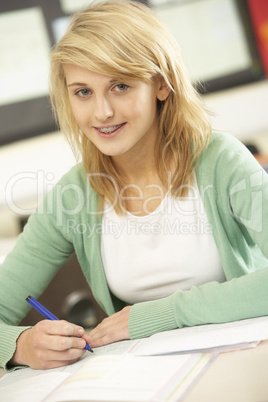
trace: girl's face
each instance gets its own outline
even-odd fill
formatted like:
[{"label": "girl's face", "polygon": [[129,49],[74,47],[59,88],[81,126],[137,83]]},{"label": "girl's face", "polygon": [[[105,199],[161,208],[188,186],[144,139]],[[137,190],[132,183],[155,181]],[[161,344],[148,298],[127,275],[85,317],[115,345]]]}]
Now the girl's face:
[{"label": "girl's face", "polygon": [[151,152],[155,143],[157,132],[158,121],[157,114],[157,99],[162,100],[166,99],[169,93],[169,89],[162,79],[157,80],[156,84],[150,84],[144,81],[138,80],[124,82],[111,79],[110,77],[98,74],[77,66],[69,64],[64,66],[65,73],[71,107],[75,118],[79,126],[83,132],[95,145],[103,154],[109,155],[115,158],[124,155],[128,157],[142,155],[146,149]]}]

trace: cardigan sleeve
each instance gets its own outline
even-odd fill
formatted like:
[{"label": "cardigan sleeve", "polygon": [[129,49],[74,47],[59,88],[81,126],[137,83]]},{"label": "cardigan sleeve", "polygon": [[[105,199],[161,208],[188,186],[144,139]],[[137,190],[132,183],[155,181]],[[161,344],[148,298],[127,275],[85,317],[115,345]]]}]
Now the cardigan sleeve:
[{"label": "cardigan sleeve", "polygon": [[6,258],[4,262],[0,267],[0,363],[5,369],[12,369],[7,366],[8,362],[12,357],[16,348],[16,341],[21,332],[28,328],[18,326],[23,317],[26,315],[30,308],[28,304],[25,300],[27,296],[31,295],[37,298],[43,292],[58,270],[73,252],[73,245],[64,226],[63,211],[67,211],[63,198],[59,196],[64,184],[64,179],[50,192],[34,214],[30,217],[24,229],[23,233],[19,236],[15,247]]},{"label": "cardigan sleeve", "polygon": [[159,300],[140,303],[133,305],[130,311],[129,326],[130,339],[136,339],[146,337],[158,332],[188,326],[192,326],[213,323],[220,323],[255,317],[268,315],[268,298],[267,294],[268,272],[268,267],[263,269],[223,283],[213,282],[208,283],[199,287],[193,287],[189,290],[185,291],[178,291],[170,296]]},{"label": "cardigan sleeve", "polygon": [[209,151],[203,156],[196,174],[206,190],[205,208],[213,228],[213,233],[221,258],[227,281],[223,283],[212,282],[184,291],[179,290],[175,293],[163,299],[135,304],[131,309],[129,321],[129,332],[132,339],[149,336],[154,333],[179,327],[225,322],[268,315],[268,180],[268,176],[256,161],[238,141],[228,136],[225,141],[216,140],[212,143]]}]

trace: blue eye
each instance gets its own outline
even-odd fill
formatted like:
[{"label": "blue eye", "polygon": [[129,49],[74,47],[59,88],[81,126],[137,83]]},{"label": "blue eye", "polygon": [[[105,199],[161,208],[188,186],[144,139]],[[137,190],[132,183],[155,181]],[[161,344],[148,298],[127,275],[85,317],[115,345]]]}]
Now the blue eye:
[{"label": "blue eye", "polygon": [[117,92],[123,92],[129,89],[129,86],[125,84],[118,84],[114,87]]},{"label": "blue eye", "polygon": [[74,94],[80,97],[85,97],[89,95],[90,94],[90,90],[86,89],[83,89],[79,90]]}]

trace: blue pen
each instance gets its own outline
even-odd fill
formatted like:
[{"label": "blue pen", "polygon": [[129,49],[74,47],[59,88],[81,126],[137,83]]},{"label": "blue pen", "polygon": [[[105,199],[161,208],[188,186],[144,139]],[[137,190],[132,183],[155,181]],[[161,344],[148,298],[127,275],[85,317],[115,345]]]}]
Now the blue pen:
[{"label": "blue pen", "polygon": [[[28,296],[26,299],[27,302],[36,310],[40,313],[46,318],[50,320],[60,320],[48,310],[35,299],[31,296]],[[89,351],[92,352],[94,352],[93,351],[87,342],[86,345],[84,349]]]}]

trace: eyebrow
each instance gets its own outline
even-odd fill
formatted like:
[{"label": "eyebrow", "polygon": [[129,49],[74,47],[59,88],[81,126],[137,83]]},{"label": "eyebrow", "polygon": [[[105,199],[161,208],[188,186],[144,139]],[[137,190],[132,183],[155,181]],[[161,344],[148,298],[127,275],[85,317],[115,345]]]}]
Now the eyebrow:
[{"label": "eyebrow", "polygon": [[84,83],[74,82],[76,83],[68,84],[67,83],[67,87],[78,86],[89,86],[85,83]]},{"label": "eyebrow", "polygon": [[[90,86],[86,83],[76,82],[69,84],[67,84],[67,87],[78,86],[88,86],[86,87]],[[116,82],[118,82],[118,80],[114,79],[112,79],[108,82],[111,84],[112,84]]]}]

